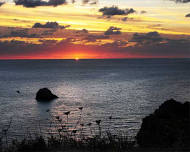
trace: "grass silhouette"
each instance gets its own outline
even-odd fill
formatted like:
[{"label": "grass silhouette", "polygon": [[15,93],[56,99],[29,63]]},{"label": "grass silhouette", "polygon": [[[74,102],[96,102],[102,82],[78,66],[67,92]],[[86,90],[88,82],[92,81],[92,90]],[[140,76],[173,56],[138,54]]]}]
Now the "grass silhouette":
[{"label": "grass silhouette", "polygon": [[[129,139],[126,133],[122,133],[114,134],[108,129],[102,132],[102,125],[101,127],[102,120],[95,120],[94,122],[97,132],[93,130],[92,126],[93,122],[88,122],[90,123],[85,124],[81,121],[83,116],[83,107],[78,107],[79,113],[78,119],[72,127],[70,124],[71,111],[64,112],[62,115],[56,115],[56,116],[51,113],[49,109],[45,110],[49,115],[49,119],[48,123],[49,125],[49,129],[48,135],[41,133],[41,127],[40,130],[40,134],[32,134],[28,131],[26,136],[22,139],[15,139],[8,142],[8,132],[11,127],[11,120],[7,127],[2,131],[0,141],[0,152],[26,152],[57,151],[65,151],[73,149],[79,151],[79,150],[86,151],[125,151],[130,149],[134,146],[135,142],[130,140]],[[83,133],[84,127],[89,128],[89,135],[87,136]]]}]

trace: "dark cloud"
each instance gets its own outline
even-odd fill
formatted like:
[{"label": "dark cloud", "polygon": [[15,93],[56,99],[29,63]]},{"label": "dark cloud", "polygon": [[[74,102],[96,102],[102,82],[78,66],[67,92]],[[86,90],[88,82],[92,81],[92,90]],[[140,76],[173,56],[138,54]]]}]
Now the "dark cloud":
[{"label": "dark cloud", "polygon": [[12,41],[0,41],[0,56],[34,56],[40,56],[41,54],[46,55],[52,52],[49,50],[56,51],[53,49],[56,49],[58,47],[62,47],[60,46],[64,44],[64,42],[58,42],[54,40],[38,40],[42,43],[38,44],[35,44],[27,42],[15,40],[10,40]]},{"label": "dark cloud", "polygon": [[56,32],[56,29],[48,29],[50,30],[46,30],[41,33],[41,35],[45,36],[49,35],[53,35],[54,32]]},{"label": "dark cloud", "polygon": [[[0,41],[0,56],[7,56],[5,55],[13,56],[22,55],[29,52],[32,53],[32,51],[35,51],[31,48],[35,48],[33,47],[37,48],[37,45],[24,42],[24,41],[13,40],[11,41]],[[25,49],[25,53],[23,50],[21,49]]]},{"label": "dark cloud", "polygon": [[0,7],[4,4],[6,3],[4,2],[0,2]]},{"label": "dark cloud", "polygon": [[115,41],[111,43],[107,43],[102,45],[104,47],[113,48],[117,48],[124,47],[125,49],[129,49],[125,46],[129,43],[127,41],[119,40],[115,40]]},{"label": "dark cloud", "polygon": [[10,34],[11,37],[27,37],[28,35],[28,30],[26,29],[21,29],[23,30],[19,30],[11,31]]},{"label": "dark cloud", "polygon": [[84,5],[87,4],[94,5],[98,3],[98,0],[82,0],[82,4]]},{"label": "dark cloud", "polygon": [[184,47],[182,45],[186,46],[184,45],[189,44],[190,46],[190,40],[188,39],[180,38],[182,39],[167,39],[169,38],[165,39],[167,42],[167,44],[171,44],[170,45],[178,47],[179,45],[183,47],[182,48]]},{"label": "dark cloud", "polygon": [[32,21],[30,21],[22,19],[12,19],[13,21],[23,23],[32,23]]},{"label": "dark cloud", "polygon": [[149,57],[190,57],[190,40],[188,39],[176,39],[164,38],[157,32],[148,32],[150,33],[143,34],[135,33],[132,38],[131,42],[137,42],[137,45],[130,47],[131,50],[133,54]]},{"label": "dark cloud", "polygon": [[190,13],[188,15],[187,13],[185,17],[190,17]]},{"label": "dark cloud", "polygon": [[29,29],[10,29],[10,32],[6,34],[0,36],[0,38],[1,38],[5,37],[3,38],[8,37],[22,37],[33,38],[37,38],[41,37],[41,35],[36,33],[29,34]]},{"label": "dark cloud", "polygon": [[126,15],[131,14],[136,12],[133,8],[127,9],[120,9],[116,6],[111,6],[113,7],[106,7],[99,9],[99,12],[102,12],[102,15],[105,16],[110,17],[116,15]]},{"label": "dark cloud", "polygon": [[59,28],[64,29],[68,27],[70,27],[70,25],[62,26],[61,26],[56,22],[48,22],[44,24],[39,23],[35,23],[32,27],[33,28],[51,28],[55,29]]},{"label": "dark cloud", "polygon": [[91,5],[95,5],[99,2],[98,1],[94,1],[89,4]]},{"label": "dark cloud", "polygon": [[112,26],[110,27],[109,27],[107,31],[104,32],[105,35],[116,35],[121,34],[121,30],[120,32],[121,28],[117,28],[117,27]]},{"label": "dark cloud", "polygon": [[125,22],[126,21],[128,20],[128,17],[123,17],[125,18],[120,19]]},{"label": "dark cloud", "polygon": [[97,40],[104,39],[109,39],[109,36],[107,35],[90,35],[86,36],[83,40],[85,40],[89,42],[96,42]]},{"label": "dark cloud", "polygon": [[[15,4],[17,5],[21,5],[25,7],[30,8],[41,6],[53,6],[55,7],[59,5],[66,4],[67,4],[67,0],[48,0],[50,1],[42,0],[14,0]],[[98,0],[82,0],[82,4],[84,5],[87,4],[94,5],[98,3]],[[77,1],[75,0],[71,0],[71,4],[72,2],[73,4]]]},{"label": "dark cloud", "polygon": [[31,7],[46,6],[52,6],[57,7],[55,6],[61,5],[66,3],[66,0],[51,0],[47,1],[39,0],[14,0],[15,4],[18,5],[23,5],[24,7],[33,8]]},{"label": "dark cloud", "polygon": [[83,29],[80,31],[78,32],[85,33],[86,33],[87,35],[88,31],[89,30]]},{"label": "dark cloud", "polygon": [[38,41],[42,43],[42,44],[49,45],[56,45],[57,41],[58,40],[42,40],[44,39]]},{"label": "dark cloud", "polygon": [[190,0],[172,0],[178,3],[186,3],[190,2]]},{"label": "dark cloud", "polygon": [[129,21],[138,22],[139,20],[129,17],[124,17],[120,19],[121,21],[125,22]]},{"label": "dark cloud", "polygon": [[139,13],[144,14],[148,12],[143,10]]},{"label": "dark cloud", "polygon": [[82,3],[85,4],[89,3],[90,0],[82,0]]},{"label": "dark cloud", "polygon": [[66,3],[66,0],[50,0],[46,3],[48,3],[48,6],[52,6],[57,7],[55,6],[61,5]]},{"label": "dark cloud", "polygon": [[153,43],[158,43],[162,41],[163,41],[163,39],[158,32],[148,32],[150,33],[143,34],[135,33],[132,38],[131,41],[133,42],[137,42],[139,44],[150,43],[148,44]]},{"label": "dark cloud", "polygon": [[167,39],[169,40],[165,43],[159,43],[152,45],[146,45],[148,44],[141,46],[137,46],[132,49],[133,53],[137,54],[141,54],[142,56],[157,57],[173,57],[177,58],[180,57],[187,58],[185,57],[190,57],[190,42],[189,40],[179,39],[175,40],[169,39],[171,40]]}]

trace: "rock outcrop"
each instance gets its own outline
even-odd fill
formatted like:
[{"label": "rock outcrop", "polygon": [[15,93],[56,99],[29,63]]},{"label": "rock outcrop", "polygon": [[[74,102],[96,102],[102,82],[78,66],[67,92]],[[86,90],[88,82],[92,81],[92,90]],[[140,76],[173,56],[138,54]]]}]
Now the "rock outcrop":
[{"label": "rock outcrop", "polygon": [[152,114],[144,118],[142,124],[141,128],[138,133],[136,139],[137,137],[137,143],[142,147],[190,147],[190,102],[181,103],[174,100],[175,99],[171,99],[167,101],[166,101]]},{"label": "rock outcrop", "polygon": [[43,88],[39,90],[36,95],[36,100],[39,101],[50,101],[55,99],[58,98],[58,97],[51,92],[48,88]]}]

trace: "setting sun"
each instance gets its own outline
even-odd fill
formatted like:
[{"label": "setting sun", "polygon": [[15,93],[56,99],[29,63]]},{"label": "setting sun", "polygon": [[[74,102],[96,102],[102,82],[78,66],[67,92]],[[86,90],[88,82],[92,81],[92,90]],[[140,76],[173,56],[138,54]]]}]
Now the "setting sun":
[{"label": "setting sun", "polygon": [[77,57],[75,57],[75,60],[78,61],[80,59]]}]

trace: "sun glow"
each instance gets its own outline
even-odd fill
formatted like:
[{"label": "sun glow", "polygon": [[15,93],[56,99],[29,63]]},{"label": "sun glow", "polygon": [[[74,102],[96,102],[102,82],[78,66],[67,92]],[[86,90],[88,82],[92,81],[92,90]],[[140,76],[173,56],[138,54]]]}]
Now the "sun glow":
[{"label": "sun glow", "polygon": [[75,57],[75,60],[78,61],[80,59],[77,57]]}]

